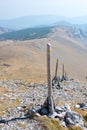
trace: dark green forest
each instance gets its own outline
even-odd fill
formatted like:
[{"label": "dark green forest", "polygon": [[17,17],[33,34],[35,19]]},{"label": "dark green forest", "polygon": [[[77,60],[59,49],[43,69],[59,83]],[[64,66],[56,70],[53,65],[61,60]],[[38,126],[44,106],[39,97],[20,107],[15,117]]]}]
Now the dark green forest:
[{"label": "dark green forest", "polygon": [[2,34],[1,33],[0,38],[1,42],[3,40],[22,40],[20,41],[25,40],[38,39],[42,38],[46,38],[51,31],[52,27],[43,27],[41,28],[29,28],[21,30],[11,32]]}]

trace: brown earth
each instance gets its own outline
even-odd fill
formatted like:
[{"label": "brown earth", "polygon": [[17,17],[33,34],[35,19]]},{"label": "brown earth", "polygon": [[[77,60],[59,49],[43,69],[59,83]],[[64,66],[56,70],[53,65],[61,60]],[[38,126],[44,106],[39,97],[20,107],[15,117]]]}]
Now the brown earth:
[{"label": "brown earth", "polygon": [[51,64],[52,68],[52,78],[54,75],[55,66],[56,62],[56,58],[59,58],[59,69],[58,71],[59,75],[62,75],[62,66],[63,62],[65,64],[65,68],[69,78],[77,78],[83,81],[87,81],[87,79],[85,78],[87,75],[87,48],[85,44],[76,40],[75,39],[68,36],[62,29],[57,29],[57,28],[53,30],[53,31],[48,37],[48,38],[32,40],[24,41],[4,41],[0,42],[0,80],[17,79],[21,79],[27,81],[41,82],[45,82],[46,80],[46,45],[47,43],[51,43],[52,45],[52,52],[51,50],[52,60]]}]

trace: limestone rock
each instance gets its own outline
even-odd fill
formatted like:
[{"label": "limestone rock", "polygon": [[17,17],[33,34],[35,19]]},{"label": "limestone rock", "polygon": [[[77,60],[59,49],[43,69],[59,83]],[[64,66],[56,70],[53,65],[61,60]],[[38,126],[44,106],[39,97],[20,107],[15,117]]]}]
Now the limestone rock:
[{"label": "limestone rock", "polygon": [[78,113],[74,112],[66,112],[65,119],[64,119],[67,126],[71,125],[75,125],[84,126],[84,124],[82,116],[81,117]]}]

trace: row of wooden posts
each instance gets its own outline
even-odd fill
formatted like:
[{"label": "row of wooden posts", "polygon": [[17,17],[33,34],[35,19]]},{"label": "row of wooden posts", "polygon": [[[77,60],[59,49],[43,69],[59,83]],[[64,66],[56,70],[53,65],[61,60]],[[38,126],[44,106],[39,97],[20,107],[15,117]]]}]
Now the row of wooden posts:
[{"label": "row of wooden posts", "polygon": [[[58,85],[60,86],[59,81],[57,78],[58,62],[58,58],[56,64],[56,66],[55,75],[52,81],[51,78],[51,62],[50,64],[51,59],[50,54],[51,48],[51,44],[48,43],[47,46],[47,81],[48,91],[48,95],[46,101],[44,102],[44,106],[48,108],[50,116],[51,115],[53,115],[55,111],[55,106],[52,94],[52,83],[58,81]],[[66,80],[66,78],[65,75],[66,77],[64,70],[64,63],[63,65],[63,72],[62,76],[61,81]]]},{"label": "row of wooden posts", "polygon": [[[56,85],[60,87],[59,81],[60,82],[68,80],[67,73],[66,75],[64,64],[62,64],[62,74],[61,78],[58,74],[57,76],[58,71],[58,67],[59,61],[57,58],[56,65],[55,74],[52,80],[52,86],[55,86]],[[50,72],[51,70],[51,64],[49,64],[50,60],[50,55],[51,45],[49,44],[47,44],[47,75],[50,68]],[[51,75],[51,74],[50,73],[50,75]],[[49,78],[49,75],[48,76]]]},{"label": "row of wooden posts", "polygon": [[52,83],[53,87],[56,83],[57,86],[60,86],[59,82],[65,81],[69,79],[68,78],[64,68],[64,63],[62,66],[62,77],[61,77],[57,75],[58,69],[58,64],[59,60],[57,59],[55,72],[55,75],[52,80]]}]

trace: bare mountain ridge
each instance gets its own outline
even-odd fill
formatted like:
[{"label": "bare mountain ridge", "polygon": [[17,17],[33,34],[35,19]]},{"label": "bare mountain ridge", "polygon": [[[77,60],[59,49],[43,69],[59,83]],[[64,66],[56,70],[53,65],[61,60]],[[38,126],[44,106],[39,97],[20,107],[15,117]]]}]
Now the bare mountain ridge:
[{"label": "bare mountain ridge", "polygon": [[[52,45],[52,53],[51,51],[52,59],[52,76],[54,75],[55,67],[55,63],[57,58],[61,59],[60,60],[59,67],[58,75],[62,75],[62,66],[63,62],[65,64],[65,68],[69,76],[69,77],[73,78],[74,77],[82,80],[86,80],[87,72],[87,44],[82,41],[84,39],[80,40],[77,40],[79,39],[75,37],[73,33],[73,29],[69,26],[70,27],[64,26],[58,26],[56,27],[52,27],[49,34],[48,32],[46,35],[46,37],[42,38],[38,38],[30,40],[26,40],[20,41],[21,40],[10,41],[12,40],[2,41],[0,43],[0,77],[2,80],[9,79],[27,79],[30,81],[36,81],[34,82],[41,81],[46,81],[46,45],[47,43],[51,43]],[[71,33],[74,36],[70,36]],[[75,29],[74,31],[75,31],[79,32]],[[82,33],[78,34],[81,35],[81,34]]]},{"label": "bare mountain ridge", "polygon": [[62,37],[66,37],[65,36],[76,40],[79,41],[85,42],[86,44],[87,38],[87,31],[80,28],[80,27],[73,25],[75,26],[71,25],[64,25],[62,27],[62,25],[54,28],[54,32],[57,32],[59,37],[60,34],[60,37],[62,32]]},{"label": "bare mountain ridge", "polygon": [[16,31],[5,33],[0,35],[0,40],[22,40],[20,41],[25,40],[29,40],[38,39],[45,38],[52,34],[57,32],[59,34],[57,35],[61,37],[62,34],[62,37],[66,37],[82,42],[85,44],[87,44],[87,30],[82,28],[83,27],[79,28],[81,27],[74,25],[56,25],[58,26],[47,27],[31,28],[24,29]]}]

